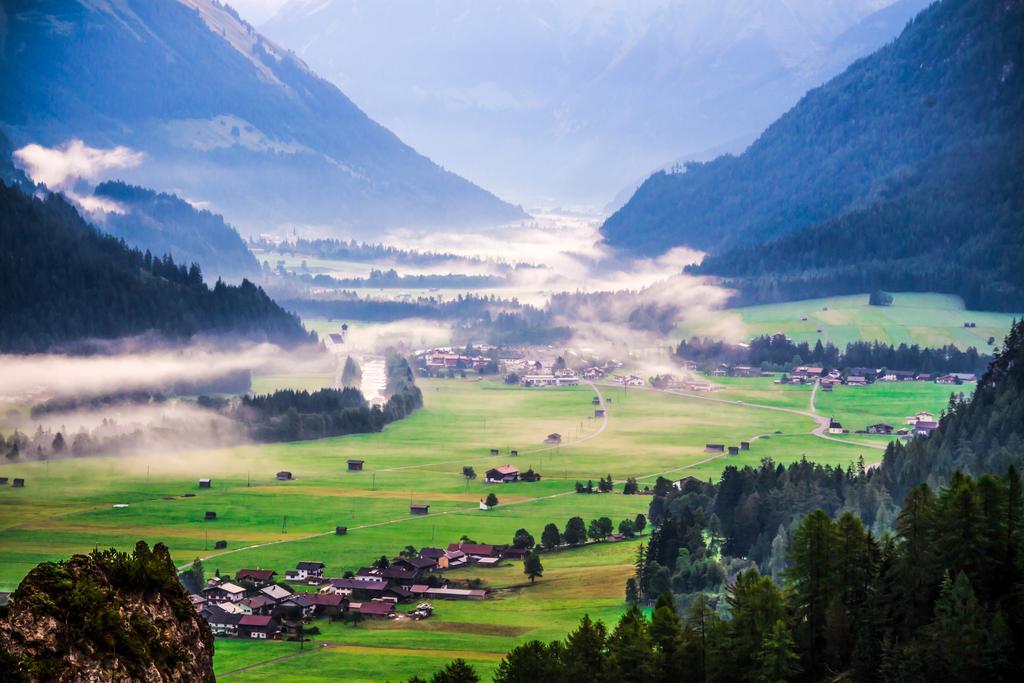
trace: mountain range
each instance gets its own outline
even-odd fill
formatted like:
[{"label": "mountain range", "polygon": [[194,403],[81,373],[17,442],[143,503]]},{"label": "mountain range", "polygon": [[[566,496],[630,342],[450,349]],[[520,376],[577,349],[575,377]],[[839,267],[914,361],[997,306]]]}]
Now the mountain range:
[{"label": "mountain range", "polygon": [[738,302],[751,303],[885,289],[947,292],[961,295],[973,307],[1018,311],[1024,298],[1024,183],[1020,167],[1024,152],[1024,5],[996,0],[942,0],[920,13],[894,42],[858,62],[820,88],[814,89],[766,130],[744,153],[686,166],[681,172],[654,174],[601,228],[607,242],[621,250],[652,256],[682,244],[712,252],[692,273],[718,276],[740,292]]},{"label": "mountain range", "polygon": [[18,147],[32,143],[57,150],[74,138],[97,150],[122,146],[141,154],[133,165],[102,175],[170,192],[210,207],[247,233],[299,225],[318,233],[374,231],[399,226],[494,224],[524,218],[524,212],[432,162],[369,117],[333,85],[318,77],[295,55],[263,37],[227,6],[212,0],[12,0],[0,6],[0,79],[6,92],[0,100],[0,125]]},{"label": "mountain range", "polygon": [[424,152],[509,197],[532,206],[605,206],[622,188],[633,188],[655,168],[723,146],[738,152],[806,92],[893,38],[926,0],[608,0],[598,3],[581,0],[520,0],[516,2],[480,2],[474,0],[362,2],[358,0],[290,0],[259,29],[295,52],[352,96],[374,116]]}]

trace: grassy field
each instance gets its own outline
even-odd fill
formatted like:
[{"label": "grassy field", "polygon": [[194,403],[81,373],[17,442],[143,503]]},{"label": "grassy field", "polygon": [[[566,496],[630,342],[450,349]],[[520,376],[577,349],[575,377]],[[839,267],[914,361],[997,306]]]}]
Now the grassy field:
[{"label": "grassy field", "polygon": [[[974,346],[984,353],[993,350],[986,342],[989,337],[995,337],[997,345],[1009,330],[1014,314],[965,310],[961,299],[951,295],[911,293],[894,293],[894,305],[886,307],[868,306],[868,294],[799,301],[723,310],[702,317],[700,321],[684,324],[676,330],[678,337],[731,335],[744,340],[758,335],[782,332],[798,342],[830,341],[841,349],[849,342],[860,340],[878,341],[897,345],[901,343],[935,346],[954,344],[962,348]],[[976,322],[977,328],[963,328],[963,322]]]},{"label": "grassy field", "polygon": [[[809,434],[815,423],[809,416],[765,409],[761,405],[808,411],[809,388],[773,385],[768,379],[727,380],[713,397],[742,403],[723,403],[653,391],[602,387],[609,413],[607,426],[593,416],[591,388],[525,389],[489,381],[421,380],[426,408],[378,433],[288,444],[248,445],[214,451],[0,465],[0,475],[26,477],[26,489],[0,488],[0,590],[10,590],[35,563],[105,546],[130,548],[138,538],[167,543],[179,564],[203,556],[207,573],[257,566],[286,570],[301,560],[323,560],[330,575],[357,569],[383,554],[394,555],[405,546],[445,545],[467,535],[479,542],[508,543],[518,527],[526,528],[538,538],[546,522],[563,525],[570,516],[624,518],[646,511],[648,497],[574,494],[573,482],[611,474],[617,481],[633,475],[650,484],[657,476],[717,478],[725,464],[755,464],[766,456],[784,462],[803,457],[846,466],[862,454],[870,463],[879,453],[859,445],[826,441]],[[466,656],[483,674],[492,670],[503,652],[523,640],[564,636],[583,613],[613,621],[622,608],[623,583],[630,572],[635,542],[598,545],[544,556],[545,576],[529,586],[518,563],[497,568],[459,570],[464,578],[479,577],[497,593],[485,603],[438,602],[434,618],[413,624],[365,623],[357,628],[323,623],[313,651],[296,655],[296,644],[219,641],[215,667],[230,680],[398,680],[437,669],[454,656]],[[897,421],[919,409],[938,410],[947,394],[918,385],[880,385],[818,399],[819,412],[833,411],[843,420]],[[493,486],[461,477],[462,465],[473,465],[480,476],[490,466],[510,462],[542,472],[542,482]],[[758,436],[750,451],[734,457],[710,456],[702,451],[706,442],[734,444]],[[493,490],[502,502],[491,511],[479,511],[477,501]],[[409,516],[409,502],[430,503],[430,516]],[[346,472],[345,460],[356,456],[367,461],[363,472]],[[564,435],[561,447],[544,446],[544,437],[553,431]],[[277,482],[273,474],[282,468],[294,472],[295,481]],[[213,477],[213,489],[198,490],[199,477]],[[229,552],[213,553],[213,543],[227,539]],[[332,534],[336,524],[350,527],[345,537]],[[206,510],[218,513],[216,521],[203,521]],[[501,449],[501,457],[488,456],[489,448]],[[261,379],[269,387],[285,380]],[[519,449],[518,459],[508,457],[509,449]]]}]

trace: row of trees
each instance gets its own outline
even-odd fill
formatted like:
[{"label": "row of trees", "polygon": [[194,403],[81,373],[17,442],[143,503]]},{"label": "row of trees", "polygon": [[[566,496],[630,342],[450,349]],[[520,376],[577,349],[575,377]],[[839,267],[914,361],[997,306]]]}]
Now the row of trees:
[{"label": "row of trees", "polygon": [[730,344],[720,340],[696,337],[681,341],[675,350],[678,358],[704,364],[722,363],[757,367],[767,370],[786,371],[797,365],[806,364],[842,370],[855,367],[882,368],[924,373],[945,373],[949,372],[982,373],[992,359],[991,355],[981,354],[974,346],[961,351],[955,344],[934,348],[905,344],[891,345],[880,342],[859,341],[848,343],[842,351],[830,342],[824,343],[819,339],[812,346],[806,342],[795,343],[782,334],[755,336],[747,346]]}]

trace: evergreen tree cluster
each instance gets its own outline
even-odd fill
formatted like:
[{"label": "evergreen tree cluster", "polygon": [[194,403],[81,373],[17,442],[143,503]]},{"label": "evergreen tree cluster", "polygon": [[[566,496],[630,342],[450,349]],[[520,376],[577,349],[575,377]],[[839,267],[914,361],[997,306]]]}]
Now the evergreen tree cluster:
[{"label": "evergreen tree cluster", "polygon": [[0,351],[20,353],[41,352],[84,339],[132,336],[153,331],[165,337],[181,341],[199,333],[231,334],[289,345],[314,341],[316,336],[305,331],[297,318],[280,308],[261,289],[245,279],[239,286],[229,286],[218,280],[212,289],[205,286],[199,267],[176,264],[170,256],[158,257],[127,247],[123,241],[98,233],[58,194],[41,199],[28,196],[19,189],[0,183],[0,319]]},{"label": "evergreen tree cluster", "polygon": [[954,345],[931,348],[904,344],[892,345],[876,341],[857,341],[848,343],[843,352],[830,342],[822,343],[819,338],[812,347],[808,342],[796,343],[782,334],[756,336],[745,346],[730,344],[719,340],[697,337],[682,340],[676,348],[677,357],[706,365],[716,363],[739,364],[771,370],[787,371],[795,365],[810,364],[829,369],[868,368],[888,369],[930,374],[956,372],[981,374],[993,357],[982,353],[972,346],[963,351]]}]

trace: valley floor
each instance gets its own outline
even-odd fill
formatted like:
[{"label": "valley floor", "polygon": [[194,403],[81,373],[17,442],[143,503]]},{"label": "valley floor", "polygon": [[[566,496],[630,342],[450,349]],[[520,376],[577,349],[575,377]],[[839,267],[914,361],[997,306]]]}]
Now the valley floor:
[{"label": "valley floor", "polygon": [[[538,538],[548,521],[563,528],[569,517],[625,519],[647,511],[648,496],[576,495],[573,483],[610,475],[618,482],[635,476],[643,487],[659,476],[717,478],[726,464],[755,464],[767,456],[783,463],[803,457],[839,465],[877,462],[886,439],[856,434],[827,440],[814,433],[821,416],[835,416],[853,431],[882,420],[898,425],[919,409],[938,413],[948,400],[949,388],[927,383],[878,384],[863,388],[840,387],[830,396],[816,395],[812,411],[810,387],[774,385],[769,379],[722,379],[714,394],[677,395],[653,390],[600,386],[609,418],[595,418],[591,386],[525,390],[495,381],[420,380],[426,407],[379,433],[296,443],[242,446],[214,451],[3,464],[0,475],[26,478],[26,489],[0,488],[0,590],[12,590],[34,564],[105,546],[129,548],[139,539],[167,543],[180,565],[201,556],[207,575],[250,567],[272,568],[282,573],[302,560],[323,561],[331,577],[365,566],[381,555],[395,556],[404,546],[444,546],[466,536],[483,543],[510,543],[515,530],[525,528]],[[453,657],[465,657],[483,674],[489,673],[508,649],[523,640],[563,637],[584,613],[613,622],[623,607],[623,592],[638,541],[599,544],[542,556],[545,574],[531,587],[518,562],[491,569],[459,569],[452,578],[479,578],[495,593],[485,602],[434,602],[435,616],[421,622],[365,622],[357,627],[317,621],[322,633],[300,653],[297,643],[218,640],[215,666],[219,677],[234,681],[336,679],[399,680],[436,670]],[[493,485],[482,483],[485,469],[505,462],[543,474],[542,482]],[[752,440],[751,449],[735,457],[704,453],[705,443],[735,444]],[[501,499],[496,509],[481,511],[477,502],[492,491]],[[429,503],[429,516],[410,516],[409,503]],[[349,457],[366,460],[363,472],[346,471]],[[544,438],[554,431],[564,436],[560,447],[544,445]],[[480,477],[470,482],[461,475],[463,465],[472,465]],[[277,470],[292,470],[294,481],[276,481]],[[212,489],[199,490],[197,480],[212,477]],[[217,540],[227,540],[227,551],[212,550]],[[334,535],[336,525],[349,526],[348,535]],[[205,511],[215,511],[218,519],[204,522]],[[270,386],[277,380],[256,378]]]}]

